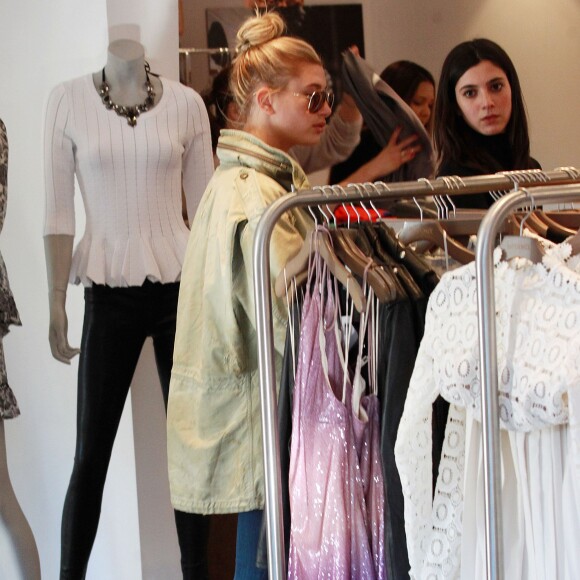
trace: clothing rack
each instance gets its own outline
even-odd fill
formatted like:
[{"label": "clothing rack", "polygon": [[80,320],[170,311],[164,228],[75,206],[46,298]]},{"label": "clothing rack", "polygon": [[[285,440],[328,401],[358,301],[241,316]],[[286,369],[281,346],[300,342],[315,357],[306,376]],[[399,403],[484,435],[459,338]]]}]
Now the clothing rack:
[{"label": "clothing rack", "polygon": [[235,52],[226,47],[218,47],[214,48],[179,48],[179,54],[183,54],[188,57],[191,54],[203,54],[207,55],[222,54],[228,54],[231,52]]},{"label": "clothing rack", "polygon": [[497,359],[493,252],[498,228],[515,209],[524,206],[536,207],[546,203],[562,203],[580,201],[580,183],[556,186],[543,184],[541,188],[534,188],[533,193],[525,188],[506,195],[492,205],[482,220],[478,233],[476,252],[476,274],[478,301],[478,313],[481,371],[482,417],[484,468],[484,485],[486,504],[486,562],[488,577],[493,580],[504,580],[501,501],[501,476],[499,419]]},{"label": "clothing rack", "polygon": [[[183,48],[179,48],[179,55],[180,77],[181,81],[187,85],[195,88],[196,84],[194,81],[194,73],[192,65],[191,57],[200,55],[209,58],[217,56],[219,61],[226,58],[229,55],[235,56],[235,49],[231,49],[227,47],[216,47],[212,48],[196,47],[185,47]],[[198,86],[198,90],[202,90]]]},{"label": "clothing rack", "polygon": [[[446,177],[388,184],[381,182],[350,185],[346,187],[334,186],[321,186],[298,192],[289,193],[271,204],[263,214],[257,227],[253,250],[254,268],[253,272],[262,422],[269,579],[286,580],[286,574],[281,495],[280,454],[278,442],[277,402],[273,338],[270,257],[270,238],[276,222],[286,211],[301,206],[320,205],[340,202],[391,201],[458,194],[511,191],[524,181],[528,189],[534,186],[580,183],[580,172],[573,168],[565,167],[549,171],[534,170],[509,172],[472,177]],[[486,500],[486,536],[488,556],[488,577],[494,580],[501,578],[497,571],[502,568],[500,545],[501,541],[500,521],[497,516],[499,469],[499,428],[497,402],[483,381],[483,368],[486,369],[486,380],[493,376],[493,348],[481,347],[482,367],[482,406],[485,410],[483,432],[486,467],[485,488]],[[546,195],[532,195],[525,189],[516,197],[502,198],[500,208],[507,208],[482,232],[486,237],[485,243],[478,243],[477,259],[480,266],[485,263],[482,277],[493,277],[492,264],[489,257],[494,239],[492,233],[498,226],[499,220],[524,201],[557,201]],[[481,323],[485,329],[487,342],[489,334],[495,339],[495,333],[490,331],[494,321]],[[480,319],[494,312],[480,307]],[[485,224],[496,216],[497,210],[487,214]],[[488,282],[486,289],[489,295],[494,296]],[[576,194],[580,191],[576,184]]]}]

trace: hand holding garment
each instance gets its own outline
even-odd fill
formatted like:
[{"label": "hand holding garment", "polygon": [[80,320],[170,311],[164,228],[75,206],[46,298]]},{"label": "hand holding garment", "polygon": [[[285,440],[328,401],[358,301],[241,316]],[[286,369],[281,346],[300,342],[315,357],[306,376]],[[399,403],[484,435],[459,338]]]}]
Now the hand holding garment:
[{"label": "hand holding garment", "polygon": [[434,170],[433,151],[430,137],[417,116],[398,94],[374,72],[367,62],[349,50],[343,52],[343,63],[342,74],[347,90],[354,98],[366,124],[381,147],[386,147],[393,132],[398,127],[402,127],[399,139],[402,140],[416,134],[421,149],[413,159],[404,164],[389,176],[389,181],[408,181],[431,176]]}]

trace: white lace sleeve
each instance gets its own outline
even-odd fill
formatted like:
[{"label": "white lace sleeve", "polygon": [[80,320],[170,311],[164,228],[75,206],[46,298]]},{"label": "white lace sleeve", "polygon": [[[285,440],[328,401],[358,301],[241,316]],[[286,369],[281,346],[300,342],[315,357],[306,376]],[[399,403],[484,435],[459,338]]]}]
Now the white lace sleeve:
[{"label": "white lace sleeve", "polygon": [[466,409],[452,404],[450,406],[432,509],[431,526],[426,544],[425,562],[421,571],[421,578],[426,580],[459,578],[461,562],[462,518],[463,514],[466,424]]}]

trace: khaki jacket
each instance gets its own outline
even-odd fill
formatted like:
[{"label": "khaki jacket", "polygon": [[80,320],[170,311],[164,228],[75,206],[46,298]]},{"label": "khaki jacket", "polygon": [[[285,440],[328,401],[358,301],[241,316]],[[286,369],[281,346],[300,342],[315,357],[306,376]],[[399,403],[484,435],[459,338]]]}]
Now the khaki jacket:
[{"label": "khaki jacket", "polygon": [[[301,168],[282,151],[270,147],[251,135],[241,131],[223,130],[216,149],[220,163],[205,192],[193,222],[182,272],[168,412],[168,462],[172,504],[178,510],[197,513],[232,513],[262,508],[264,504],[263,462],[255,313],[253,290],[253,244],[256,227],[264,210],[274,201],[292,189],[308,188],[307,179]],[[297,253],[312,222],[306,213],[296,210],[285,214],[275,225],[271,243],[271,272],[274,279],[290,257]],[[283,302],[273,296],[273,317],[276,357],[280,359],[284,346],[287,312]]]}]

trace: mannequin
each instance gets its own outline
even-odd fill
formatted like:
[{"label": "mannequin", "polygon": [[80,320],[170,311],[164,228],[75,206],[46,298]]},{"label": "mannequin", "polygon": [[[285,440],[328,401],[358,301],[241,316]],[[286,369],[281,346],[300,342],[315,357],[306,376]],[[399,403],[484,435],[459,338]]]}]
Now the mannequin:
[{"label": "mannequin", "polygon": [[[44,234],[50,309],[49,343],[54,358],[67,364],[80,352],[78,385],[76,457],[63,511],[60,579],[84,578],[97,529],[103,489],[114,440],[131,380],[145,339],[151,335],[165,404],[168,394],[181,266],[189,233],[182,216],[181,193],[183,188],[190,220],[213,170],[209,120],[201,97],[190,88],[150,73],[142,44],[124,38],[110,43],[105,70],[57,85],[48,100],[45,136],[45,182],[47,198]],[[175,512],[185,578],[205,576],[206,518]],[[85,311],[81,349],[69,345],[66,295],[68,283],[82,283],[85,288]],[[80,186],[87,217],[85,233],[74,252],[74,177]]]},{"label": "mannequin", "polygon": [[4,421],[0,418],[0,560],[0,577],[18,580],[35,580],[41,578],[39,557],[33,533],[18,502],[10,480],[7,462]]},{"label": "mannequin", "polygon": [[[6,269],[0,254],[0,578],[8,578],[16,580],[40,580],[40,568],[39,557],[33,533],[18,502],[11,483],[8,469],[4,421],[18,416],[20,412],[15,397],[7,382],[2,340],[9,329],[10,324],[20,324],[20,320],[9,285]],[[1,231],[6,211],[7,185],[8,143],[4,124],[0,119],[0,231]]]}]

